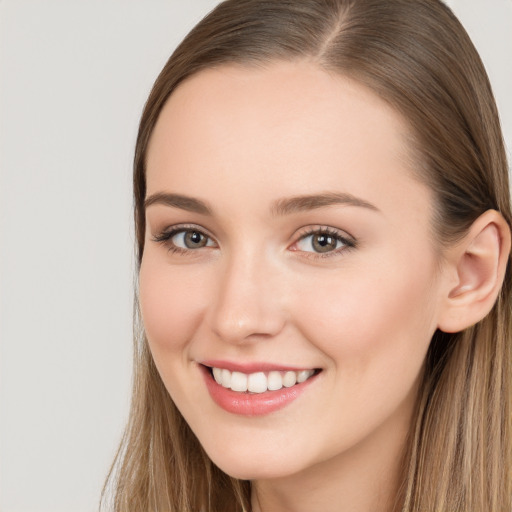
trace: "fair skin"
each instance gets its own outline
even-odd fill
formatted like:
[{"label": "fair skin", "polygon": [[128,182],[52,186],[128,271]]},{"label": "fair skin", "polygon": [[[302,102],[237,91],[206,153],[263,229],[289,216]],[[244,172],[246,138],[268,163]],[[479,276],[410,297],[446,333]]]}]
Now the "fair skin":
[{"label": "fair skin", "polygon": [[[432,192],[414,177],[406,140],[409,130],[401,117],[366,88],[341,76],[328,74],[310,62],[278,63],[256,68],[225,66],[200,72],[180,85],[164,107],[151,138],[147,160],[146,240],[140,273],[140,301],[145,329],[156,366],[173,400],[215,464],[231,476],[252,480],[254,511],[389,512],[397,491],[400,462],[425,357],[433,332],[445,322],[455,329],[462,313],[453,313],[450,300],[459,304],[469,289],[461,280],[460,261],[468,246],[458,246],[451,256],[441,259],[431,231]],[[228,410],[213,399],[209,389],[216,386],[207,366],[248,368],[245,373],[268,372],[268,364],[284,369],[311,370],[302,391],[281,408],[251,414]],[[490,216],[475,232],[487,232],[486,247],[502,240],[497,218]],[[290,201],[301,196],[316,196],[308,201]]]}]

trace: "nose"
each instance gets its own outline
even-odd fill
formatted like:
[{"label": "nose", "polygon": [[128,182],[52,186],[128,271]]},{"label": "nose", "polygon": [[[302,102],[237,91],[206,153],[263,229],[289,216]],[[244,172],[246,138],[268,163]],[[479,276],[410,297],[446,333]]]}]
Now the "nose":
[{"label": "nose", "polygon": [[210,308],[211,314],[211,328],[218,338],[228,343],[246,343],[258,340],[271,338],[279,333],[284,327],[286,318],[284,305],[286,292],[282,277],[279,272],[260,252],[255,251],[250,254],[239,254],[226,259],[222,264],[222,270],[218,275],[216,293]]}]

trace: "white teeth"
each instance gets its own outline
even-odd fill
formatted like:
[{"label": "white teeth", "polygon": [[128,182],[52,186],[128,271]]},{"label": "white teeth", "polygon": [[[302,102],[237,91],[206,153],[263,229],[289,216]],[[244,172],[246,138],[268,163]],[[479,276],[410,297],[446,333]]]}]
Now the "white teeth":
[{"label": "white teeth", "polygon": [[221,384],[223,387],[230,388],[231,386],[231,373],[230,371],[226,369],[222,369],[221,372]]},{"label": "white teeth", "polygon": [[213,375],[215,380],[218,384],[222,384],[222,370],[219,368],[213,368]]},{"label": "white teeth", "polygon": [[283,380],[280,372],[276,371],[271,371],[268,375],[268,382],[267,386],[269,390],[278,390],[282,388],[283,386]]},{"label": "white teeth", "polygon": [[230,386],[233,391],[243,392],[247,391],[247,375],[240,372],[233,372],[231,376],[231,386]]},{"label": "white teeth", "polygon": [[230,388],[234,391],[241,392],[262,393],[268,390],[275,391],[285,387],[289,388],[298,383],[304,382],[314,374],[314,370],[288,371],[271,371],[267,374],[263,372],[259,372],[248,374],[236,371],[232,372],[228,370],[214,367],[212,370],[213,376],[216,382],[226,388]]},{"label": "white teeth", "polygon": [[296,384],[297,380],[297,376],[296,372],[292,371],[287,371],[284,376],[283,379],[283,385],[286,387],[291,387]]},{"label": "white teeth", "polygon": [[300,383],[301,383],[307,380],[311,375],[309,370],[304,370],[297,372],[297,382]]},{"label": "white teeth", "polygon": [[247,384],[248,391],[255,393],[261,393],[267,391],[267,378],[263,372],[254,373],[249,375],[247,381],[248,379],[248,386]]}]

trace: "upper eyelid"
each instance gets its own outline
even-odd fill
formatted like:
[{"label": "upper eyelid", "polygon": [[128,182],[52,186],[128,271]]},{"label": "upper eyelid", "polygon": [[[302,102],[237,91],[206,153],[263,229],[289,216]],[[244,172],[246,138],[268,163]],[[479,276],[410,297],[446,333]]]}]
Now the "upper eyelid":
[{"label": "upper eyelid", "polygon": [[[351,234],[344,230],[330,226],[324,225],[308,225],[300,228],[293,233],[299,236],[303,236],[314,233],[320,233],[325,232],[342,235],[345,234],[348,238],[355,239]],[[191,230],[197,230],[215,239],[215,236],[211,234],[209,230],[200,225],[184,223],[185,224],[177,224],[168,226],[160,231],[160,235],[165,233]]]},{"label": "upper eyelid", "polygon": [[330,226],[321,225],[306,226],[300,229],[296,238],[296,241],[302,238],[313,234],[320,233],[326,233],[353,242],[355,245],[356,241],[356,238],[348,232],[344,230]]},{"label": "upper eyelid", "polygon": [[214,240],[216,239],[207,229],[201,226],[193,224],[177,224],[175,225],[171,225],[163,229],[158,231],[157,235],[152,235],[157,237],[167,235],[174,235],[180,232],[187,231],[197,231]]}]

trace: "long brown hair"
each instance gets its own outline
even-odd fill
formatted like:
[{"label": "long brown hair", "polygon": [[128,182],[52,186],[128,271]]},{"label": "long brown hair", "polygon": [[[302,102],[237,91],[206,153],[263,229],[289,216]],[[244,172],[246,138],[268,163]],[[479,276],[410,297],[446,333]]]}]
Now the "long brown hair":
[{"label": "long brown hair", "polygon": [[[134,160],[135,222],[139,265],[144,251],[145,220],[144,201],[146,192],[145,165],[148,142],[163,106],[178,84],[198,71],[226,63],[237,63],[244,66],[261,65],[271,61],[307,59],[326,69],[349,77],[368,87],[404,116],[409,123],[416,175],[435,191],[435,237],[441,247],[464,235],[473,221],[488,209],[496,209],[512,225],[506,155],[494,99],[484,66],[464,29],[449,9],[439,0],[227,0],[218,6],[192,30],[170,58],[154,84],[141,119]],[[486,318],[474,326],[456,334],[436,333],[431,343],[403,466],[402,487],[396,509],[405,512],[512,512],[512,348],[510,256],[505,281],[494,308]],[[223,473],[211,462],[168,395],[154,366],[140,322],[136,303],[136,321],[133,394],[129,422],[104,491],[104,498],[111,492],[115,512],[250,511],[250,482],[237,481]]]}]

